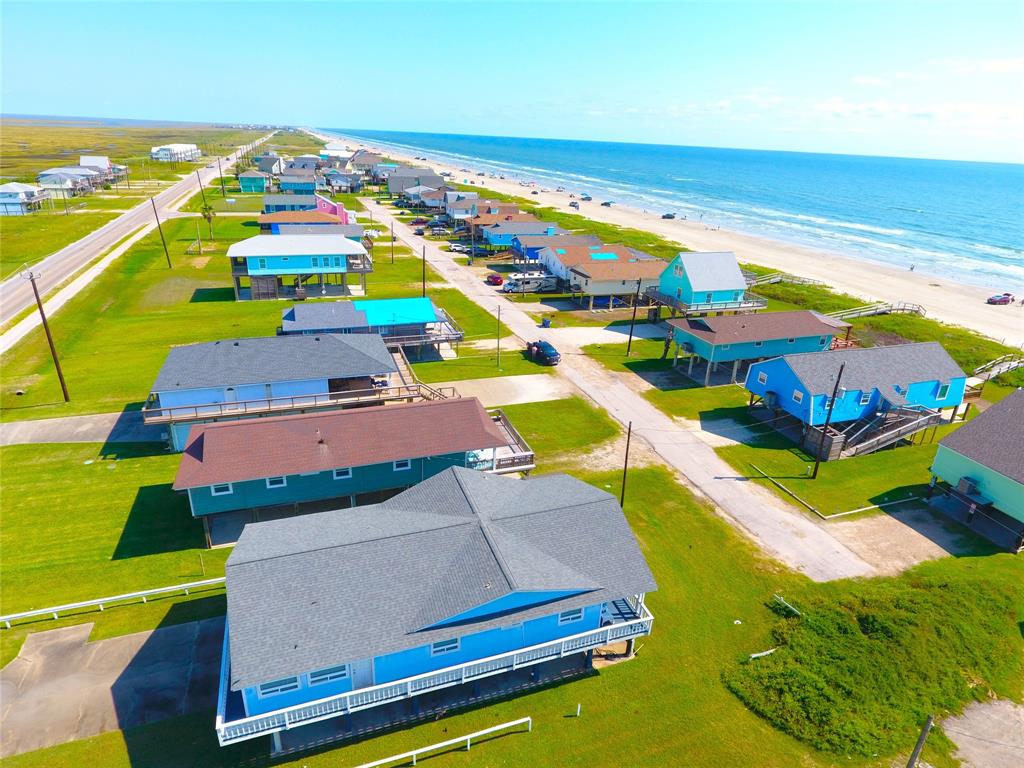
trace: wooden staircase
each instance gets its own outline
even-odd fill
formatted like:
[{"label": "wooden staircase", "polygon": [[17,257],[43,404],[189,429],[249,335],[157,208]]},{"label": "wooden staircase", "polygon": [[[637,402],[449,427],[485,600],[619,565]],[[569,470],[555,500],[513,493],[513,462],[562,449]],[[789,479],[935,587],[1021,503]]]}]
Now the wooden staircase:
[{"label": "wooden staircase", "polygon": [[872,304],[864,305],[843,310],[827,313],[828,316],[837,319],[846,319],[886,314],[911,313],[923,316],[927,313],[923,306],[908,302],[879,302]]}]

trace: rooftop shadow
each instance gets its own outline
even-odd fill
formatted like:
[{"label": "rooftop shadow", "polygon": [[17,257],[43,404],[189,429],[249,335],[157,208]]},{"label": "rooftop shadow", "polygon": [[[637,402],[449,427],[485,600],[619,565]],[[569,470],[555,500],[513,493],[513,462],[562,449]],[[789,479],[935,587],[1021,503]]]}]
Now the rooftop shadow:
[{"label": "rooftop shadow", "polygon": [[126,522],[112,556],[114,560],[126,559],[189,549],[200,549],[206,547],[201,523],[192,517],[186,497],[173,491],[170,483],[139,487]]},{"label": "rooftop shadow", "polygon": [[230,287],[216,288],[199,288],[195,289],[190,299],[190,303],[221,302],[235,302],[234,290]]}]

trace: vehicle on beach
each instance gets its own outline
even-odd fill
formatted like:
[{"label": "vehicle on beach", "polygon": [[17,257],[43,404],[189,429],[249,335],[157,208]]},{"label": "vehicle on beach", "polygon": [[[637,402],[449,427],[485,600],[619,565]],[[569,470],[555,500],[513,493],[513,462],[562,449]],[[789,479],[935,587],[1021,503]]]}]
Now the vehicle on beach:
[{"label": "vehicle on beach", "polygon": [[540,191],[546,193],[550,192],[550,189],[545,187],[542,187]]},{"label": "vehicle on beach", "polygon": [[590,195],[584,194],[580,196],[580,200],[583,201],[592,201],[593,199]]},{"label": "vehicle on beach", "polygon": [[676,215],[673,213],[666,213],[661,216],[662,220],[663,219],[671,220],[676,218]]},{"label": "vehicle on beach", "polygon": [[486,173],[482,171],[481,172],[477,172],[476,176],[486,176]]},{"label": "vehicle on beach", "polygon": [[573,201],[569,203],[570,207],[576,210],[579,210],[579,202],[575,201]]},{"label": "vehicle on beach", "polygon": [[534,195],[538,195],[540,193],[536,190],[534,190],[530,192],[532,193],[530,194]]},{"label": "vehicle on beach", "polygon": [[614,203],[614,201],[605,201],[601,203],[602,208],[603,207],[611,207]]},{"label": "vehicle on beach", "polygon": [[562,186],[560,186],[556,188],[556,192],[565,192],[565,188]]},{"label": "vehicle on beach", "polygon": [[1003,293],[1003,294],[992,296],[987,299],[985,303],[992,305],[1007,305],[1011,304],[1015,301],[1015,297],[1009,293]]},{"label": "vehicle on beach", "polygon": [[560,361],[560,355],[551,343],[543,340],[541,340],[527,343],[527,351],[531,358],[533,360],[544,365],[557,365]]},{"label": "vehicle on beach", "polygon": [[496,286],[500,286],[503,284],[504,280],[501,274],[492,272],[486,276],[485,281],[488,285]]}]

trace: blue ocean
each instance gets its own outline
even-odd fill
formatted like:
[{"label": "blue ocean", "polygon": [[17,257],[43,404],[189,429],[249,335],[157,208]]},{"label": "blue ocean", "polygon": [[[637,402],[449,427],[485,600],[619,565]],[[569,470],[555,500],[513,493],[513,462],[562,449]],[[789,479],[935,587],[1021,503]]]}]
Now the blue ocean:
[{"label": "blue ocean", "polygon": [[1024,292],[1024,165],[623,143],[335,129],[322,130],[448,162],[574,191],[657,212],[671,212],[721,228],[791,242],[867,260],[948,277],[1000,291]]}]

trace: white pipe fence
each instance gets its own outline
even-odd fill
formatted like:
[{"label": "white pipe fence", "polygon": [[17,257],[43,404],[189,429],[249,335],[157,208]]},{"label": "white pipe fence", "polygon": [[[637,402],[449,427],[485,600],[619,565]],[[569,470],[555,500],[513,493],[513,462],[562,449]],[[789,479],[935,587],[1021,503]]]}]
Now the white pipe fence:
[{"label": "white pipe fence", "polygon": [[189,595],[191,590],[202,587],[223,584],[226,577],[219,577],[199,581],[140,591],[46,608],[14,613],[0,616],[0,620],[7,629],[11,629],[11,622],[20,619],[50,615],[56,620],[61,613],[77,609],[96,607],[103,611],[106,604],[142,599],[143,603],[147,602],[148,597],[178,592]]},{"label": "white pipe fence", "polygon": [[403,762],[411,759],[412,765],[417,765],[417,758],[425,753],[453,746],[465,744],[467,752],[471,747],[472,740],[500,731],[505,730],[527,724],[527,732],[532,732],[532,717],[525,717],[520,719],[500,724],[486,729],[407,752],[360,765],[355,768],[375,768],[396,762]]}]

